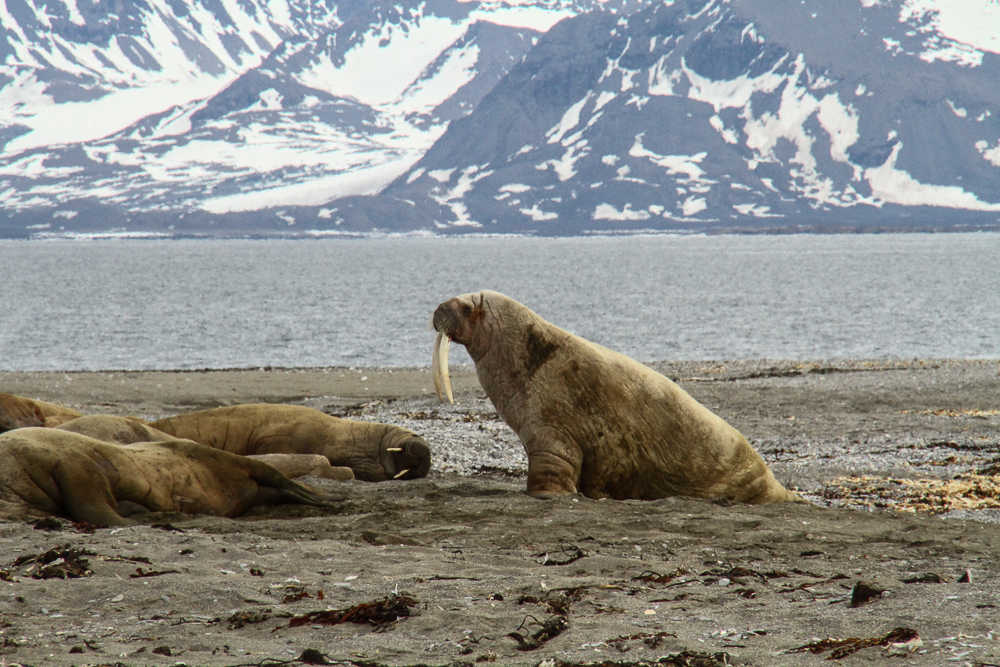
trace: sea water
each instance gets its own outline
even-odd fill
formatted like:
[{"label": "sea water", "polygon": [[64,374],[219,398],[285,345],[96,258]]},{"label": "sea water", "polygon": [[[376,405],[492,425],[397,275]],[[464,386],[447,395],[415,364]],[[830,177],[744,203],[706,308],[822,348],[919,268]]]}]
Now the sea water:
[{"label": "sea water", "polygon": [[[361,366],[429,366],[433,336],[428,323],[436,304],[461,293],[493,288],[518,300],[555,325],[641,360],[773,358],[802,359],[861,358],[984,358],[1000,356],[1000,233],[942,234],[737,236],[662,236],[582,238],[385,238],[284,241],[224,240],[100,240],[0,241],[0,370],[74,370]],[[453,350],[452,363],[470,363],[458,345]]]}]

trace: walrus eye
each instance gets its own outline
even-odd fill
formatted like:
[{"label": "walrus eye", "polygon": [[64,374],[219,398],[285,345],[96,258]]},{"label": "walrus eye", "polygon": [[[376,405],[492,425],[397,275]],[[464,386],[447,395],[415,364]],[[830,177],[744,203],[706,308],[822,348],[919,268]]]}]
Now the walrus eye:
[{"label": "walrus eye", "polygon": [[473,310],[472,306],[471,306],[467,304],[463,304],[462,306],[462,310],[463,312],[466,316],[471,315]]}]

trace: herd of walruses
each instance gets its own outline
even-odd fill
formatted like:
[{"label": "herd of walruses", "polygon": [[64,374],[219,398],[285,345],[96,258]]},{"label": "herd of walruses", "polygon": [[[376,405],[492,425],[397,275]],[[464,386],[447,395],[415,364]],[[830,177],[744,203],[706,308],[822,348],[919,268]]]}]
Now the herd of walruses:
[{"label": "herd of walruses", "polygon": [[[340,499],[291,479],[305,475],[376,482],[424,478],[431,468],[431,447],[421,436],[399,426],[341,419],[304,406],[269,404],[240,405],[193,412],[148,422],[135,418],[83,414],[61,405],[0,392],[0,519],[20,519],[56,515],[104,526],[135,524],[136,513],[170,511],[236,517],[255,505],[281,503],[330,504]],[[742,435],[667,378],[628,357],[561,330],[511,298],[490,290],[451,298],[436,308],[432,322],[437,334],[431,363],[439,399],[453,401],[448,372],[449,342],[464,344],[474,363],[480,383],[502,419],[518,434],[528,456],[527,494],[541,499],[577,493],[593,498],[649,500],[678,495],[755,503],[801,500],[777,481],[766,464]]]}]

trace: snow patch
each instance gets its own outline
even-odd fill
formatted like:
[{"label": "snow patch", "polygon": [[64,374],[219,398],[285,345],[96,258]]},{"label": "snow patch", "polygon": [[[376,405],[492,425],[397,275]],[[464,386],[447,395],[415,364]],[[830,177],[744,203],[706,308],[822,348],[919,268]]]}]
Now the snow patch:
[{"label": "snow patch", "polygon": [[[99,139],[120,131],[148,116],[161,113],[174,107],[207,97],[224,88],[237,77],[234,73],[227,77],[193,76],[184,81],[175,82],[167,81],[146,86],[114,91],[92,101],[55,104],[51,97],[44,94],[32,75],[16,83],[9,83],[0,90],[0,109],[9,109],[8,113],[0,112],[0,123],[5,124],[19,124],[28,127],[29,131],[7,143],[1,154],[10,155],[45,146],[85,142]],[[13,110],[22,108],[31,110],[24,115]]]},{"label": "snow patch", "polygon": [[[831,179],[822,177],[817,168],[817,162],[812,150],[815,139],[806,129],[807,120],[815,113],[820,125],[829,135],[831,159],[850,165],[847,150],[859,137],[857,114],[851,106],[842,104],[836,91],[818,99],[806,88],[799,84],[806,71],[804,60],[800,55],[782,90],[777,114],[766,112],[756,119],[749,103],[740,115],[747,120],[743,128],[747,136],[746,146],[753,151],[753,157],[748,164],[752,170],[759,163],[773,163],[781,161],[774,153],[780,139],[788,140],[796,149],[789,162],[800,166],[790,171],[792,178],[791,189],[819,203],[843,206],[858,203],[858,194],[850,188],[838,193]],[[861,169],[851,164],[856,180],[861,178]]]},{"label": "snow patch", "polygon": [[450,208],[455,219],[452,224],[456,226],[466,226],[481,227],[480,223],[472,220],[468,212],[468,208],[461,200],[466,194],[472,190],[476,182],[491,175],[494,171],[486,170],[483,166],[473,165],[462,170],[454,187],[442,193],[440,188],[435,188],[429,195],[440,205]]},{"label": "snow patch", "polygon": [[644,132],[635,137],[634,143],[629,152],[630,157],[644,158],[656,165],[665,168],[668,174],[676,176],[684,176],[683,182],[708,185],[716,182],[702,177],[706,173],[698,165],[708,156],[707,152],[701,152],[692,156],[680,155],[660,155],[646,149],[643,145]]},{"label": "snow patch", "polygon": [[585,104],[591,97],[593,93],[589,92],[583,98],[569,107],[563,115],[559,123],[551,128],[546,134],[549,144],[557,143],[562,141],[565,134],[579,125],[581,112]]},{"label": "snow patch", "polygon": [[407,171],[421,156],[415,155],[408,159],[355,170],[291,185],[264,190],[220,197],[202,202],[200,208],[212,213],[230,213],[293,205],[308,206],[318,206],[346,196],[375,194],[396,178]]},{"label": "snow patch", "polygon": [[608,91],[602,91],[598,96],[594,106],[593,111],[595,114],[601,110],[604,106],[613,100],[617,96],[615,93]]},{"label": "snow patch", "polygon": [[457,170],[454,167],[450,169],[442,169],[429,171],[427,175],[440,183],[445,183],[451,180],[452,174]]},{"label": "snow patch", "polygon": [[520,183],[511,183],[502,186],[497,190],[500,192],[505,192],[518,194],[530,191],[532,187],[528,185]]},{"label": "snow patch", "polygon": [[983,211],[1000,211],[1000,203],[990,203],[981,201],[974,195],[957,186],[942,186],[922,184],[911,177],[907,172],[896,169],[895,163],[902,146],[902,141],[895,145],[889,158],[883,165],[877,168],[870,168],[865,171],[865,177],[872,189],[873,198],[882,202],[913,206],[934,206]]},{"label": "snow patch", "polygon": [[602,203],[596,207],[592,215],[592,219],[597,220],[631,221],[644,220],[648,220],[651,216],[650,212],[643,210],[631,210],[631,204],[628,204],[620,211],[612,205],[606,203]]},{"label": "snow patch", "polygon": [[470,19],[484,21],[498,25],[519,28],[526,28],[540,32],[546,32],[559,21],[575,15],[574,11],[537,6],[510,6],[516,3],[494,2],[479,2],[479,8],[470,13]]},{"label": "snow patch", "polygon": [[735,131],[725,128],[723,121],[719,115],[715,113],[709,120],[710,124],[723,138],[727,143],[735,145],[739,143],[738,137]]},{"label": "snow patch", "polygon": [[581,140],[574,144],[567,147],[563,154],[560,158],[546,161],[536,166],[536,169],[542,171],[547,170],[551,165],[560,181],[566,181],[576,175],[576,171],[575,166],[578,161],[590,153],[587,140]]},{"label": "snow patch", "polygon": [[669,56],[663,56],[649,72],[647,84],[647,91],[650,95],[667,96],[675,96],[679,95],[674,90],[684,76],[684,72],[681,68],[667,72],[666,68]]},{"label": "snow patch", "polygon": [[[743,108],[748,105],[753,94],[758,93],[773,93],[788,78],[775,72],[787,59],[783,57],[767,72],[753,78],[743,74],[735,79],[718,81],[704,77],[689,69],[682,58],[682,69],[690,84],[688,95],[690,99],[711,104],[717,113],[724,108]],[[796,75],[805,68],[804,57],[800,54],[796,62]]]},{"label": "snow patch", "polygon": [[480,52],[479,45],[470,45],[465,48],[452,50],[448,53],[444,63],[429,77],[419,79],[404,91],[403,98],[398,105],[399,112],[406,114],[428,114],[444,102],[459,89],[474,79]]},{"label": "snow patch", "polygon": [[976,142],[975,146],[984,158],[994,166],[1000,167],[1000,142],[998,142],[997,146],[990,148],[988,142],[980,140]]},{"label": "snow patch", "polygon": [[342,97],[349,97],[368,105],[377,106],[400,101],[405,91],[416,82],[434,60],[466,32],[467,26],[441,17],[416,15],[404,25],[386,24],[363,35],[359,42],[343,55],[343,63],[339,66],[334,64],[327,52],[308,70],[304,71],[296,78],[301,84]]},{"label": "snow patch", "polygon": [[707,209],[707,204],[704,197],[689,196],[682,204],[682,214],[686,217],[690,217]]},{"label": "snow patch", "polygon": [[544,211],[539,208],[537,203],[531,208],[524,208],[518,209],[521,213],[531,218],[533,221],[540,222],[553,220],[559,217],[557,213]]},{"label": "snow patch", "polygon": [[933,31],[925,43],[925,50],[920,57],[929,62],[940,59],[954,61],[963,65],[974,66],[981,64],[983,51],[1000,53],[1000,4],[993,0],[949,0],[945,2],[938,0],[905,0],[900,11],[900,21],[927,21]]},{"label": "snow patch", "polygon": [[258,109],[267,110],[272,110],[279,111],[283,109],[282,103],[283,99],[282,95],[275,89],[267,89],[259,94],[259,103],[249,108],[252,110]]},{"label": "snow patch", "polygon": [[957,107],[955,105],[949,98],[946,101],[949,107],[955,115],[961,118],[966,118],[968,114],[967,110],[965,108]]}]

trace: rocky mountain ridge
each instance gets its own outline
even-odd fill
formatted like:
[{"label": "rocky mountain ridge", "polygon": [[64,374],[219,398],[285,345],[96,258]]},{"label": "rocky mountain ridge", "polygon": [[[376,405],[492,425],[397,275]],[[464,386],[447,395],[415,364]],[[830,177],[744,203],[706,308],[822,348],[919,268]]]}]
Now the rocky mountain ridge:
[{"label": "rocky mountain ridge", "polygon": [[383,233],[514,233],[566,235],[658,231],[689,232],[996,228],[1000,222],[1000,42],[982,22],[1000,14],[989,2],[910,0],[686,0],[668,3],[531,2],[361,2],[349,5],[202,2],[191,5],[155,0],[129,6],[79,2],[34,9],[28,0],[16,0],[0,18],[9,38],[0,75],[0,202],[0,237],[94,235],[314,236]]}]

